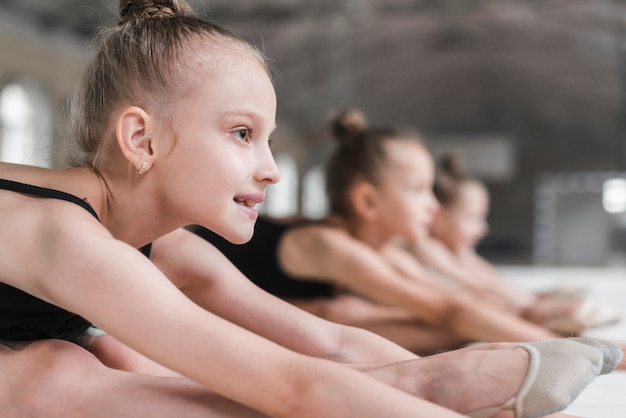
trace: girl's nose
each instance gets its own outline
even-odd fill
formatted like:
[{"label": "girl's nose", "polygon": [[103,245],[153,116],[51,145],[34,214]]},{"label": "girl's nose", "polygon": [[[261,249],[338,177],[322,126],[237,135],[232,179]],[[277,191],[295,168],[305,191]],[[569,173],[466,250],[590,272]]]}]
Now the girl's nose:
[{"label": "girl's nose", "polygon": [[272,153],[268,146],[267,148],[260,157],[260,161],[257,172],[256,176],[258,180],[272,184],[276,183],[280,180],[281,176],[280,170],[272,154]]}]

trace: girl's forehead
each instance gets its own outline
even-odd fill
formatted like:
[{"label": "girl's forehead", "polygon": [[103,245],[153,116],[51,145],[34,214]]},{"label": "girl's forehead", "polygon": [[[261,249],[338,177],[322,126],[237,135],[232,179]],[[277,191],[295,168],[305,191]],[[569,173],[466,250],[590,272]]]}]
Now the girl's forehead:
[{"label": "girl's forehead", "polygon": [[424,146],[420,142],[405,140],[401,140],[399,141],[389,141],[385,149],[389,163],[392,165],[407,167],[423,167],[429,170],[433,164],[431,156]]},{"label": "girl's forehead", "polygon": [[385,178],[392,183],[397,183],[398,181],[407,182],[423,181],[430,182],[434,179],[434,164],[428,151],[419,142],[397,141],[399,146],[390,148],[387,154],[386,173]]},{"label": "girl's forehead", "polygon": [[429,159],[430,158],[429,154],[423,145],[419,142],[415,140],[400,138],[402,139],[389,140],[385,142],[385,150],[388,155],[401,158],[403,157],[410,158],[416,158],[420,157]]},{"label": "girl's forehead", "polygon": [[467,180],[462,182],[460,186],[460,192],[473,197],[486,197],[487,193],[485,187],[477,181],[471,180]]},{"label": "girl's forehead", "polygon": [[467,205],[484,207],[488,205],[489,196],[484,186],[476,181],[469,180],[460,184],[457,195],[456,204],[461,205]]}]

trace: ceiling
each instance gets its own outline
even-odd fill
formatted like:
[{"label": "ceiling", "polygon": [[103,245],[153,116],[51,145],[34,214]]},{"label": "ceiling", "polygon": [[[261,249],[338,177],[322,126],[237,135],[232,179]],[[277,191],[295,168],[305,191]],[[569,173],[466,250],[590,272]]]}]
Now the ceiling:
[{"label": "ceiling", "polygon": [[[275,62],[280,75],[277,84],[285,116],[303,126],[319,122],[321,110],[333,106],[359,106],[376,117],[394,123],[412,123],[427,131],[470,129],[477,123],[499,125],[526,112],[556,123],[586,123],[584,128],[626,130],[621,124],[626,86],[626,2],[618,0],[313,0],[188,0],[194,9],[261,46]],[[64,33],[80,40],[90,40],[99,26],[113,24],[117,19],[117,1],[65,0],[0,0],[0,15],[47,33]]]},{"label": "ceiling", "polygon": [[[118,16],[118,1],[60,0],[0,0],[0,13],[12,15],[49,31],[59,30],[68,31],[80,37],[90,38],[98,26],[115,22]],[[213,17],[224,23],[241,22],[247,22],[251,24],[275,24],[303,16],[310,13],[330,13],[340,9],[350,9],[349,3],[357,3],[352,1],[316,0],[318,1],[297,0],[186,0],[195,11],[203,15]],[[403,0],[399,3],[412,3]]]}]

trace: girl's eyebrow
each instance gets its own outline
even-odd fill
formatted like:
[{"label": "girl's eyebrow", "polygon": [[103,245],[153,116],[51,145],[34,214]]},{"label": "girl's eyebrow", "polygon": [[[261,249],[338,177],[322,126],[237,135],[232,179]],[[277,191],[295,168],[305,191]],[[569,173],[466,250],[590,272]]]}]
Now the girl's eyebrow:
[{"label": "girl's eyebrow", "polygon": [[[258,113],[253,111],[249,111],[244,109],[235,109],[224,112],[223,116],[228,117],[237,116],[241,117],[245,117],[254,121],[263,121],[264,118]],[[272,123],[270,132],[274,132],[278,126],[276,123]]]}]

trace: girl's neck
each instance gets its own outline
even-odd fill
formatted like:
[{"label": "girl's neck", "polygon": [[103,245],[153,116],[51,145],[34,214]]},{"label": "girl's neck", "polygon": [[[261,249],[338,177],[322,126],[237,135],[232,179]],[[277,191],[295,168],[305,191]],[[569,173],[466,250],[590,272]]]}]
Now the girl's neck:
[{"label": "girl's neck", "polygon": [[376,223],[372,222],[363,221],[359,219],[351,220],[341,217],[335,216],[337,217],[333,217],[333,222],[337,222],[340,226],[346,230],[349,235],[375,249],[379,249],[390,240],[391,236],[380,228]]},{"label": "girl's neck", "polygon": [[141,184],[137,182],[117,181],[113,178],[98,174],[102,195],[98,208],[102,223],[116,239],[126,242],[134,247],[139,248],[176,229],[182,223],[167,217],[158,203],[158,192],[150,185],[149,178]]}]

